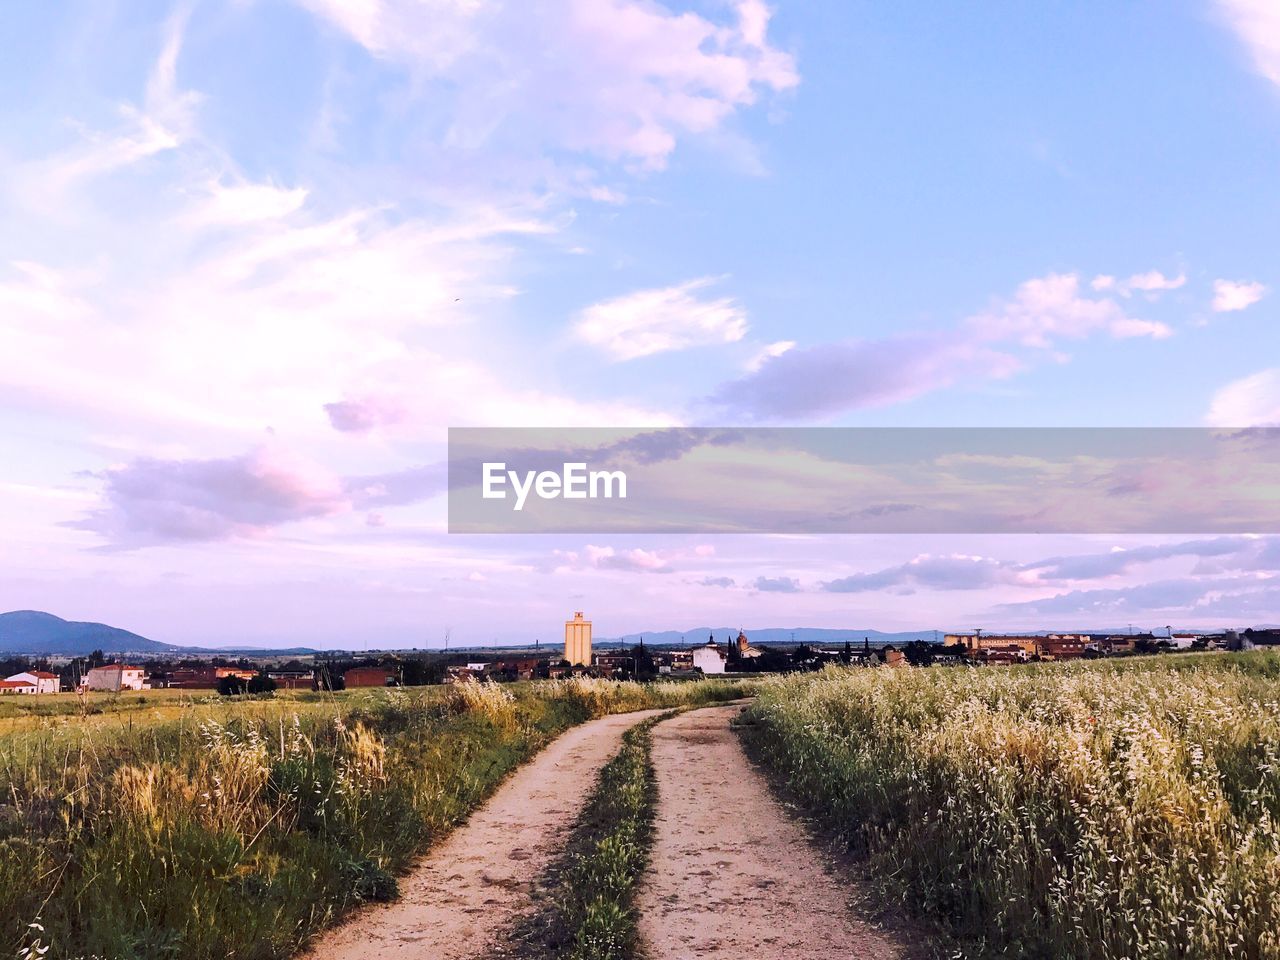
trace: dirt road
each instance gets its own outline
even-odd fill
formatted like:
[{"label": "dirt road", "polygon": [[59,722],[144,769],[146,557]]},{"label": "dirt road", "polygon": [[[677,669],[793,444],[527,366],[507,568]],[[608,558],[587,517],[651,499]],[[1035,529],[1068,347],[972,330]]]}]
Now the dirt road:
[{"label": "dirt road", "polygon": [[735,960],[891,960],[907,953],[891,936],[855,919],[849,908],[849,889],[830,873],[818,851],[795,820],[774,799],[766,783],[749,762],[728,723],[741,707],[721,706],[689,712],[659,724],[653,731],[653,757],[658,781],[658,811],[653,855],[638,895],[640,934],[649,956],[657,960],[728,958]]},{"label": "dirt road", "polygon": [[603,764],[619,749],[624,731],[659,711],[645,711],[599,719],[569,730],[517,772],[462,826],[430,851],[422,863],[401,882],[402,899],[390,905],[368,908],[318,940],[306,957],[312,960],[470,960],[489,956],[512,923],[531,909],[530,894],[534,882],[555,858]]}]

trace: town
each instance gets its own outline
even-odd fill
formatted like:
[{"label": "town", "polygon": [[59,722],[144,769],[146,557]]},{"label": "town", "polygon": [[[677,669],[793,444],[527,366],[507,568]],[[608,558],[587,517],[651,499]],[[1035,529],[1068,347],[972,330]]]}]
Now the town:
[{"label": "town", "polygon": [[899,668],[1012,666],[1043,662],[1280,647],[1280,628],[1229,630],[1213,633],[1161,631],[1114,633],[948,633],[933,641],[918,640],[902,644],[871,642],[754,644],[743,630],[717,641],[713,630],[704,641],[669,644],[595,645],[592,624],[581,611],[565,622],[564,648],[477,648],[454,651],[380,651],[358,654],[340,650],[301,656],[232,656],[130,655],[131,663],[97,651],[85,657],[14,655],[0,660],[0,696],[180,689],[214,691],[222,695],[265,694],[280,690],[331,691],[484,681],[509,682],[584,676],[618,680],[689,679],[711,676],[739,677],[818,670],[828,665]]}]

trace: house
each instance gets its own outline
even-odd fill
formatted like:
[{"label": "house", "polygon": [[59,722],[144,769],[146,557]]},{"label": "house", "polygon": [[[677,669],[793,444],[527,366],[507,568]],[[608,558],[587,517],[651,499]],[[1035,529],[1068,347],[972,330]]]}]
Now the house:
[{"label": "house", "polygon": [[6,679],[0,682],[0,695],[34,695],[37,691],[37,687],[35,683],[25,680]]},{"label": "house", "polygon": [[32,671],[16,674],[5,679],[11,682],[21,682],[33,684],[36,688],[33,692],[39,694],[60,692],[60,678],[55,674],[44,671]]},{"label": "house", "polygon": [[127,690],[150,690],[151,686],[143,667],[116,663],[92,668],[80,681],[81,687],[88,690],[116,692]]},{"label": "house", "polygon": [[691,650],[692,658],[692,666],[705,674],[722,674],[726,672],[727,651],[717,645],[712,635],[706,644],[695,647]]},{"label": "house", "polygon": [[506,658],[496,661],[489,665],[488,670],[490,674],[514,680],[532,680],[538,672],[544,660],[538,657],[529,658]]},{"label": "house", "polygon": [[975,653],[971,655],[976,662],[991,665],[1009,665],[1015,663],[1026,663],[1030,655],[1023,645],[1016,643],[1002,645],[985,645]]},{"label": "house", "polygon": [[370,687],[385,687],[395,685],[397,681],[397,676],[394,670],[383,667],[357,667],[347,670],[343,675],[345,688]]},{"label": "house", "polygon": [[884,665],[893,668],[906,668],[910,666],[906,659],[904,652],[891,646],[884,649]]},{"label": "house", "polygon": [[1038,655],[1043,659],[1054,660],[1067,660],[1083,657],[1093,639],[1087,635],[1079,634],[1050,634],[1040,640],[1037,650]]},{"label": "house", "polygon": [[277,684],[277,688],[286,690],[303,689],[309,690],[315,688],[315,679],[313,674],[309,671],[268,671],[268,677]]},{"label": "house", "polygon": [[654,654],[654,660],[659,674],[677,676],[693,672],[693,654],[686,650],[676,650],[674,651],[660,651]]}]

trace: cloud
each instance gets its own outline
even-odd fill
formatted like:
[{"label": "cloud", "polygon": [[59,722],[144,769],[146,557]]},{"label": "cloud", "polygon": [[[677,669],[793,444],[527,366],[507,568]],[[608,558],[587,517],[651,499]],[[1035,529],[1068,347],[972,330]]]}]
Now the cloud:
[{"label": "cloud", "polygon": [[956,554],[947,556],[923,554],[904,564],[872,572],[855,574],[822,583],[822,591],[837,593],[851,593],[877,591],[891,588],[916,587],[938,590],[971,590],[1015,582],[1018,577],[1010,565],[987,557]]},{"label": "cloud", "polygon": [[1219,389],[1214,395],[1205,419],[1211,426],[1224,427],[1242,427],[1280,424],[1280,368],[1271,368],[1234,381]]},{"label": "cloud", "polygon": [[438,100],[452,102],[445,137],[450,144],[476,150],[502,139],[541,143],[547,151],[570,150],[653,169],[663,168],[681,136],[715,134],[738,111],[756,104],[762,95],[790,90],[800,82],[792,57],[771,45],[766,34],[771,13],[761,0],[739,0],[729,17],[715,21],[691,11],[676,13],[651,0],[568,0],[547,4],[451,0],[297,0],[303,6],[337,26],[374,57],[403,66]]},{"label": "cloud", "polygon": [[[1024,282],[1010,299],[999,301],[990,309],[967,319],[965,326],[977,337],[984,340],[1016,342],[1028,347],[1049,348],[1058,339],[1079,339],[1097,332],[1105,332],[1116,338],[1147,336],[1159,339],[1170,336],[1172,332],[1165,324],[1128,317],[1122,305],[1109,298],[1091,298],[1082,295],[1078,274],[1050,274]],[[1145,281],[1154,285],[1159,274],[1153,271]]]},{"label": "cloud", "polygon": [[1222,537],[1218,538],[1113,550],[1105,553],[1051,558],[1022,565],[1023,571],[1034,571],[1040,580],[1073,581],[1099,579],[1131,572],[1135,566],[1177,557],[1217,558],[1239,554],[1243,551],[1254,549],[1259,541],[1243,537]]},{"label": "cloud", "polygon": [[308,192],[305,188],[283,188],[270,183],[242,182],[227,186],[217,180],[208,185],[206,198],[188,216],[192,223],[205,225],[246,224],[285,217],[299,210],[307,200]]},{"label": "cloud", "polygon": [[1014,357],[953,337],[924,335],[830,344],[791,350],[763,364],[757,371],[720,386],[710,402],[729,411],[732,416],[749,420],[795,420],[813,417],[830,417],[850,410],[904,401],[963,379],[985,380],[1007,377],[1021,367]]},{"label": "cloud", "polygon": [[1218,279],[1214,281],[1214,296],[1211,307],[1214,312],[1228,312],[1241,311],[1258,302],[1265,295],[1266,287],[1259,282],[1237,281]]},{"label": "cloud", "polygon": [[696,583],[702,586],[728,589],[736,585],[733,578],[727,577],[706,577]]},{"label": "cloud", "polygon": [[292,522],[333,515],[349,509],[349,502],[339,482],[320,468],[285,455],[267,446],[245,455],[216,459],[165,460],[146,457],[109,469],[102,474],[104,505],[72,526],[98,533],[115,545],[129,547],[172,541],[207,541],[260,536],[272,528]]},{"label": "cloud", "polygon": [[1239,616],[1251,594],[1263,593],[1270,604],[1248,604],[1251,609],[1265,608],[1274,611],[1280,591],[1262,581],[1247,579],[1228,581],[1183,578],[1166,580],[1111,589],[1075,590],[1040,599],[997,605],[994,609],[1003,614],[1012,614],[1028,617],[1079,617],[1095,624],[1107,624],[1107,618],[1126,616],[1185,618],[1227,615]]},{"label": "cloud", "polygon": [[753,588],[760,592],[795,593],[800,591],[800,585],[797,580],[789,577],[781,577],[771,578],[759,575],[752,584]]},{"label": "cloud", "polygon": [[366,433],[377,427],[395,424],[403,421],[407,414],[403,407],[397,402],[381,402],[377,400],[349,400],[325,404],[324,409],[333,428],[341,432]]},{"label": "cloud", "polygon": [[623,361],[665,352],[699,346],[731,343],[742,339],[748,328],[746,313],[732,298],[700,299],[695,295],[718,280],[712,277],[704,277],[669,287],[639,291],[587,307],[579,314],[575,328],[577,335],[584,341],[602,349],[616,360]]},{"label": "cloud", "polygon": [[770,343],[759,350],[747,361],[745,368],[750,372],[758,371],[768,360],[781,356],[797,346],[796,341],[787,340]]},{"label": "cloud", "polygon": [[[896,336],[878,340],[848,341],[787,350],[777,355],[760,358],[759,365],[744,376],[721,385],[708,402],[747,420],[794,420],[815,417],[831,417],[848,411],[903,401],[956,384],[1008,378],[1026,367],[1028,362],[1011,351],[1018,347],[1039,351],[1052,349],[1060,339],[1080,339],[1100,332],[1118,339],[1145,337],[1162,340],[1173,332],[1163,323],[1131,317],[1115,299],[1084,296],[1077,274],[1051,274],[1022,283],[1011,298],[998,300],[988,309],[967,318],[953,332]],[[1165,285],[1182,282],[1163,279]]]},{"label": "cloud", "polygon": [[1271,0],[1216,0],[1216,7],[1243,43],[1250,54],[1256,71],[1274,84],[1280,85],[1280,8]]},{"label": "cloud", "polygon": [[666,559],[657,553],[637,548],[620,552],[609,546],[588,545],[585,549],[586,558],[589,564],[597,569],[616,570],[638,573],[666,573],[672,571]]}]

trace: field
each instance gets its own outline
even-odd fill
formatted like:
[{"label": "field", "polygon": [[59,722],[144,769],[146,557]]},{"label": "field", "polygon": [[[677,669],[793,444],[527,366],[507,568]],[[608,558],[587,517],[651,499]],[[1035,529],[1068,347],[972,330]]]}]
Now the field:
[{"label": "field", "polygon": [[397,876],[419,852],[465,817],[512,769],[563,730],[591,717],[645,707],[710,702],[742,694],[739,684],[708,682],[641,685],[598,681],[560,681],[507,686],[475,685],[329,694],[293,693],[258,699],[148,693],[99,699],[85,716],[73,697],[31,698],[0,718],[0,835],[0,955],[27,957],[188,958],[269,958],[289,956],[316,932],[356,904],[395,897]]},{"label": "field", "polygon": [[1280,655],[1248,653],[1011,668],[902,670],[843,669],[767,682],[745,730],[750,747],[868,866],[882,893],[916,916],[932,922],[961,955],[1060,958],[1279,958],[1280,941]]}]

